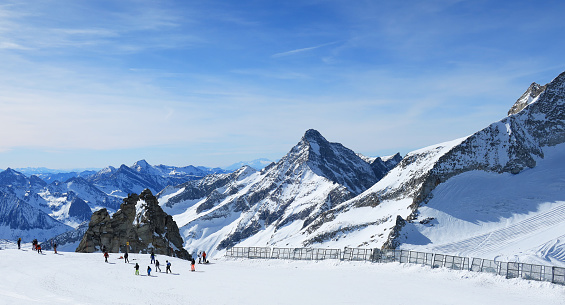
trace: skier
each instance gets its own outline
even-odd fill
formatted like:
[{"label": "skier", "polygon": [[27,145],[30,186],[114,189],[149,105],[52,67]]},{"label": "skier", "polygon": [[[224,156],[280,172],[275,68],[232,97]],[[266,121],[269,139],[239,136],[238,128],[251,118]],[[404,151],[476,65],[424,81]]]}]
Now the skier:
[{"label": "skier", "polygon": [[125,263],[129,263],[128,254],[128,252],[125,252],[124,257],[124,261]]},{"label": "skier", "polygon": [[151,259],[151,263],[154,264],[155,262],[155,255],[152,249],[151,256],[150,255]]},{"label": "skier", "polygon": [[193,257],[191,260],[191,271],[194,272],[195,270],[195,260]]},{"label": "skier", "polygon": [[198,255],[198,263],[201,264],[201,256],[202,252],[199,252]]},{"label": "skier", "polygon": [[22,248],[20,247],[21,245],[21,238],[18,238],[17,245],[18,243],[18,249]]},{"label": "skier", "polygon": [[104,254],[105,262],[108,263],[108,259],[109,255],[108,252],[104,252]]},{"label": "skier", "polygon": [[37,238],[36,240],[35,238],[32,242],[32,248],[33,250],[37,250],[36,248],[38,244]]},{"label": "skier", "polygon": [[139,266],[137,262],[135,266],[134,265],[135,271],[135,275],[139,275]]},{"label": "skier", "polygon": [[151,270],[150,266],[148,266],[147,269],[147,275],[150,276]]},{"label": "skier", "polygon": [[170,268],[171,268],[171,264],[167,259],[166,264],[166,273],[172,272]]},{"label": "skier", "polygon": [[37,252],[42,254],[41,245],[39,244],[36,245]]},{"label": "skier", "polygon": [[202,253],[203,263],[207,263],[206,256],[206,254],[204,250]]},{"label": "skier", "polygon": [[54,250],[54,253],[57,254],[57,246],[56,242],[53,246]]},{"label": "skier", "polygon": [[162,272],[160,268],[160,264],[158,260],[157,259],[155,263],[156,271]]}]

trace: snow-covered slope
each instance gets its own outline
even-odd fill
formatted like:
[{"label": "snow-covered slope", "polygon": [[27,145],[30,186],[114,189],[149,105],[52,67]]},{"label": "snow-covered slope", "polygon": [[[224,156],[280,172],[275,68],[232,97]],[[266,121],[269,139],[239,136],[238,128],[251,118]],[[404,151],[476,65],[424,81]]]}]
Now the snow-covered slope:
[{"label": "snow-covered slope", "polygon": [[[11,249],[1,251],[0,269],[4,278],[0,283],[0,303],[13,305],[42,304],[48,305],[75,304],[106,304],[111,305],[136,304],[256,305],[272,303],[277,304],[412,304],[429,305],[446,304],[473,305],[477,304],[510,305],[542,304],[547,305],[563,304],[563,287],[547,283],[513,279],[507,280],[502,277],[489,274],[426,268],[416,265],[343,262],[333,260],[323,261],[246,260],[213,259],[211,264],[196,266],[196,272],[190,272],[189,262],[175,258],[157,255],[156,259],[163,265],[167,259],[172,263],[172,273],[158,272],[150,262],[149,254],[129,254],[130,263],[124,263],[119,254],[110,253],[109,263],[105,263],[101,253],[86,254],[66,252],[56,255],[50,250],[41,255],[29,250],[31,245],[25,244],[23,250]],[[134,263],[140,264],[140,276],[134,275]],[[150,278],[146,272],[148,265],[153,269]]]}]

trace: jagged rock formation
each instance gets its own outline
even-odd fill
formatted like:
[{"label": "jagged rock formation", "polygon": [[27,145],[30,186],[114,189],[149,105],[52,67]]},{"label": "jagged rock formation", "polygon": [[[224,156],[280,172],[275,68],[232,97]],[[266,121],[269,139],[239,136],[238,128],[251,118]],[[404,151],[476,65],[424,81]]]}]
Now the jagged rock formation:
[{"label": "jagged rock formation", "polygon": [[93,213],[89,226],[75,252],[91,252],[100,251],[104,245],[111,252],[149,253],[153,250],[155,254],[171,255],[189,260],[190,256],[183,246],[183,240],[179,233],[177,225],[171,216],[165,213],[159,205],[156,197],[152,195],[151,190],[147,189],[139,194],[131,194],[124,199],[120,209],[111,217],[105,208]]}]

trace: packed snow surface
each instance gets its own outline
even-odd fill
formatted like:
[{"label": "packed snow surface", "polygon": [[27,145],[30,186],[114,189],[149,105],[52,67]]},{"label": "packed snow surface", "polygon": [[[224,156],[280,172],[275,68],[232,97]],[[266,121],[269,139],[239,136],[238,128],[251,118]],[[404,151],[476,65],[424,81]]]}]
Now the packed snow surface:
[{"label": "packed snow surface", "polygon": [[[394,263],[378,264],[363,262],[343,262],[335,260],[319,261],[255,260],[218,258],[205,265],[196,264],[196,272],[191,272],[189,262],[164,256],[157,256],[163,272],[155,272],[155,267],[149,278],[146,271],[151,259],[148,254],[130,254],[128,264],[118,257],[122,254],[110,253],[109,263],[105,263],[101,253],[85,254],[81,253],[44,251],[43,255],[33,252],[27,243],[22,250],[12,249],[0,250],[0,267],[4,280],[0,281],[0,304],[208,304],[363,304],[474,304],[565,304],[565,287],[543,282],[536,282],[519,279],[506,280],[502,277],[489,274],[457,271]],[[172,274],[164,273],[166,259],[172,262]],[[135,262],[140,264],[140,276],[133,275]],[[1,248],[13,247],[5,244]]]}]

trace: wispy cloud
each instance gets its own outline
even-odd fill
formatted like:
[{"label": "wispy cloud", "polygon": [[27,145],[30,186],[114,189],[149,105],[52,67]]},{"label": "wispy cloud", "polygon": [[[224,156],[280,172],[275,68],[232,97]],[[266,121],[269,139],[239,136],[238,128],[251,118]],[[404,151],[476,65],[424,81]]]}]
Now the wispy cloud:
[{"label": "wispy cloud", "polygon": [[270,57],[276,58],[290,56],[295,55],[297,54],[312,51],[321,48],[339,43],[339,41],[335,41],[333,42],[327,43],[315,46],[297,49],[289,51],[274,54]]}]

